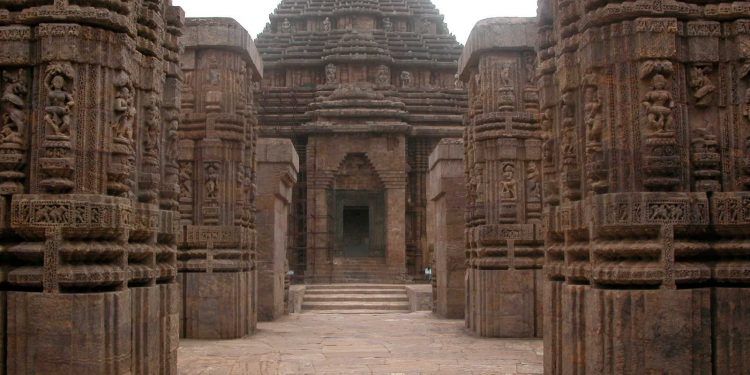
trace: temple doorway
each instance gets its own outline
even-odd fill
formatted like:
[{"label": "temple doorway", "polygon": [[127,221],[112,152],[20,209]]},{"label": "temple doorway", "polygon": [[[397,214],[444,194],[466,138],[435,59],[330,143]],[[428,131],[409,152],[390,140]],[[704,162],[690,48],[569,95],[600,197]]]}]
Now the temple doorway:
[{"label": "temple doorway", "polygon": [[350,206],[343,209],[343,249],[345,257],[364,257],[369,255],[370,251],[370,212],[369,207]]}]

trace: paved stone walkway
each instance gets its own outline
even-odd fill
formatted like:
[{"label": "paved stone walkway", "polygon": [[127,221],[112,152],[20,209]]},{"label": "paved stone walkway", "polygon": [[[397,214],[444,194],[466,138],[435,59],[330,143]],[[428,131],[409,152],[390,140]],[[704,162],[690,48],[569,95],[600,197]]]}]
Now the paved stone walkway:
[{"label": "paved stone walkway", "polygon": [[369,314],[365,315],[304,313],[291,315],[273,323],[260,323],[257,334],[246,339],[227,341],[206,341],[182,340],[178,361],[179,375],[315,374],[542,374],[542,340],[517,340],[483,339],[470,336],[464,329],[463,321],[437,319],[429,311],[409,314]]}]

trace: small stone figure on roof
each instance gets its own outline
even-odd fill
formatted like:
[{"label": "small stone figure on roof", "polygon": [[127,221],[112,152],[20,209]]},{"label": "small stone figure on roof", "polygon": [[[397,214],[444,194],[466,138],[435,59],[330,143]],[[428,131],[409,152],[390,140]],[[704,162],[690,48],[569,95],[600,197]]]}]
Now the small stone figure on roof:
[{"label": "small stone figure on roof", "polygon": [[420,30],[419,28],[420,33],[424,34],[428,34],[431,33],[432,24],[431,23],[428,19],[424,19],[421,21]]},{"label": "small stone figure on roof", "polygon": [[330,32],[332,28],[332,24],[329,18],[327,16],[323,22],[323,31],[328,32]]},{"label": "small stone figure on roof", "polygon": [[383,29],[387,32],[392,32],[393,30],[393,25],[389,17],[387,17],[383,19]]},{"label": "small stone figure on roof", "polygon": [[328,64],[325,69],[326,79],[326,84],[335,84],[338,82],[337,73],[337,69],[336,65],[332,64]]},{"label": "small stone figure on roof", "polygon": [[400,78],[401,82],[401,86],[406,88],[411,87],[412,83],[412,75],[410,72],[406,71],[402,71]]},{"label": "small stone figure on roof", "polygon": [[380,65],[378,68],[376,76],[376,84],[379,86],[386,86],[390,84],[390,71],[388,67],[384,65]]},{"label": "small stone figure on roof", "polygon": [[291,32],[291,24],[288,18],[285,18],[282,23],[281,27],[281,31],[284,33],[288,33]]}]

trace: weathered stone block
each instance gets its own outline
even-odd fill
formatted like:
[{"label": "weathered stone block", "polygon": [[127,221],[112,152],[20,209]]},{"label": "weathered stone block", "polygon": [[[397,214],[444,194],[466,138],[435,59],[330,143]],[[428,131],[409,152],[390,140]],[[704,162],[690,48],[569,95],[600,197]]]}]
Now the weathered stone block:
[{"label": "weathered stone block", "polygon": [[57,375],[81,373],[96,374],[131,374],[132,351],[131,291],[89,294],[51,294],[16,292],[7,292],[8,304],[7,327],[8,340],[7,353],[7,373],[12,374],[44,374]]}]

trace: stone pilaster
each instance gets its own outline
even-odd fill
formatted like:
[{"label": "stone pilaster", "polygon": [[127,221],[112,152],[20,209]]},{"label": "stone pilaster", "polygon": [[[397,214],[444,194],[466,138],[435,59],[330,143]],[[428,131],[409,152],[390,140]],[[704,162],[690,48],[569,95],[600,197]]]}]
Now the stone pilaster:
[{"label": "stone pilaster", "polygon": [[254,332],[255,312],[255,222],[254,218],[255,170],[255,117],[252,83],[261,79],[262,67],[250,35],[233,19],[188,18],[184,40],[185,49],[181,57],[181,63],[185,72],[184,99],[182,104],[183,122],[179,127],[178,170],[180,189],[179,201],[182,229],[179,247],[180,282],[184,288],[181,314],[182,336],[190,338],[227,339],[242,337]]},{"label": "stone pilaster", "polygon": [[588,1],[541,1],[539,9],[539,45],[541,105],[545,120],[545,170],[562,172],[545,181],[546,258],[545,263],[545,370],[547,374],[692,373],[747,373],[748,346],[739,338],[750,334],[746,304],[749,269],[746,233],[749,228],[747,181],[748,87],[747,12],[730,2],[672,2],[596,3]]},{"label": "stone pilaster", "polygon": [[272,321],[285,314],[285,282],[289,268],[287,258],[289,230],[288,224],[292,201],[292,190],[296,182],[299,169],[299,158],[291,141],[283,139],[264,139],[259,140],[257,152],[258,162],[257,172],[258,180],[257,211],[258,249],[257,253],[258,289],[263,292],[258,294],[258,319],[262,321]]},{"label": "stone pilaster", "polygon": [[460,214],[465,210],[466,200],[466,186],[464,164],[464,148],[462,139],[443,139],[429,157],[429,169],[427,185],[427,218],[432,222],[427,225],[428,233],[433,249],[433,277],[436,288],[433,300],[434,311],[443,318],[460,319],[464,317],[465,309],[465,274],[466,268],[464,232],[465,226],[464,217]]},{"label": "stone pilaster", "polygon": [[532,18],[497,18],[482,21],[476,25],[468,40],[459,64],[459,75],[469,89],[469,111],[467,115],[466,173],[467,177],[467,226],[466,233],[468,265],[467,278],[467,326],[478,335],[492,337],[540,337],[542,332],[541,315],[541,270],[543,254],[542,221],[542,169],[540,164],[542,144],[540,127],[534,50],[535,24]]}]

